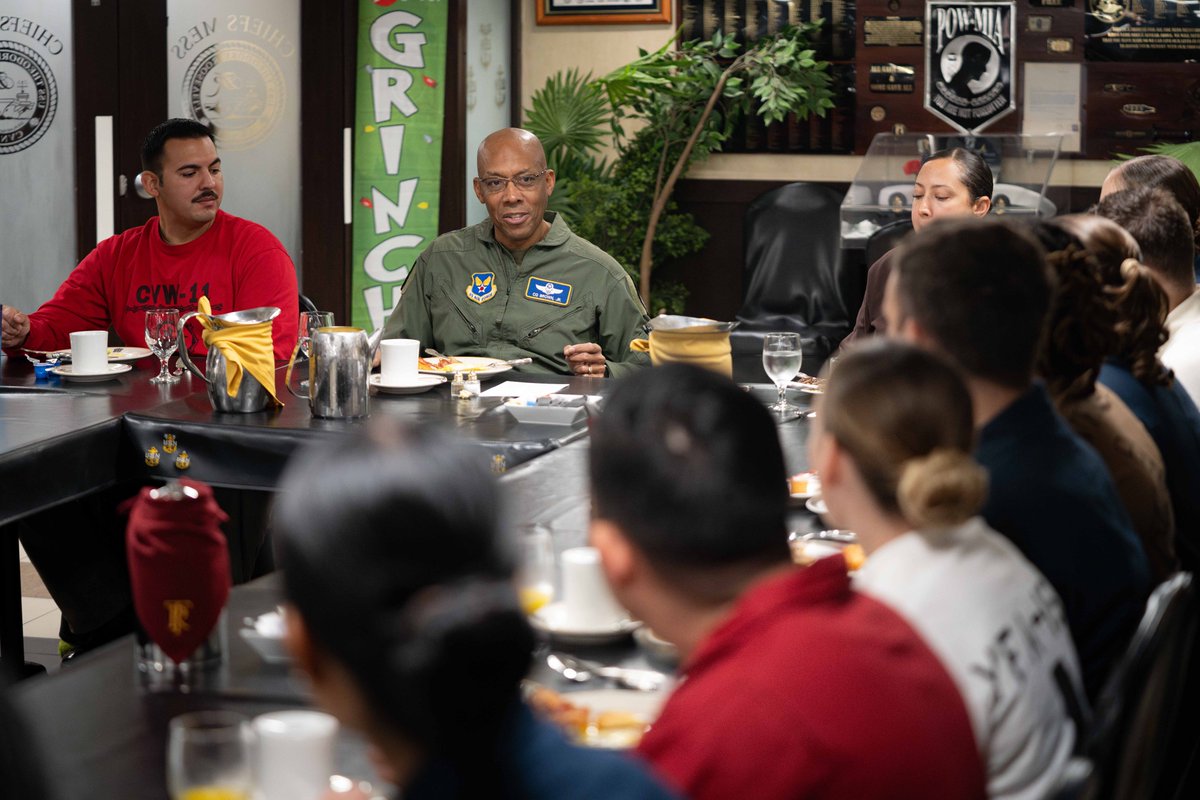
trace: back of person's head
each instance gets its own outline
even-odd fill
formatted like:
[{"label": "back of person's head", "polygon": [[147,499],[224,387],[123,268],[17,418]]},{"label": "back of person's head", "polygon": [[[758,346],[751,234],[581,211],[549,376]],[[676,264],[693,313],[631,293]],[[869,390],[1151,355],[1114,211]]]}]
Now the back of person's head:
[{"label": "back of person's head", "polygon": [[875,338],[845,354],[829,377],[828,389],[818,408],[824,435],[830,436],[849,454],[873,499],[886,512],[899,515],[917,530],[961,524],[976,513],[985,499],[987,484],[986,471],[973,460],[974,434],[972,400],[957,370],[941,356],[895,340]]},{"label": "back of person's head", "polygon": [[1117,314],[1115,356],[1126,362],[1134,376],[1144,384],[1169,384],[1172,379],[1171,373],[1163,368],[1157,354],[1168,335],[1165,326],[1168,303],[1166,294],[1149,269],[1140,262],[1141,254],[1137,242],[1125,229],[1107,218],[1095,215],[1075,214],[1056,218],[1055,223],[1077,238],[1091,257],[1108,301]]},{"label": "back of person's head", "polygon": [[1144,186],[1119,191],[1109,195],[1100,202],[1096,210],[1098,214],[1115,222],[1131,234],[1138,244],[1141,252],[1141,261],[1170,285],[1184,289],[1195,288],[1194,262],[1195,250],[1193,224],[1179,202],[1164,188]]},{"label": "back of person's head", "polygon": [[215,142],[210,128],[195,120],[184,118],[172,118],[161,123],[151,130],[143,142],[141,153],[141,165],[143,170],[153,172],[161,178],[164,149],[167,141],[173,139],[194,139],[207,138]]},{"label": "back of person's head", "polygon": [[984,159],[976,151],[961,147],[955,147],[936,151],[923,160],[922,165],[929,162],[944,159],[951,159],[958,168],[961,181],[968,191],[970,200],[974,201],[981,197],[991,197],[994,189],[994,175]]},{"label": "back of person's head", "polygon": [[1011,388],[1024,389],[1031,381],[1034,360],[1051,299],[1053,282],[1040,245],[1027,231],[998,219],[981,219],[969,217],[935,221],[919,236],[909,238],[897,249],[893,269],[900,320],[888,320],[889,329],[900,331],[904,320],[913,319],[946,355],[970,376]]},{"label": "back of person's head", "polygon": [[1190,168],[1177,159],[1162,155],[1146,155],[1131,159],[1117,166],[1114,170],[1117,176],[1119,189],[1129,189],[1143,187],[1160,187],[1171,193],[1184,209],[1191,223],[1195,245],[1200,250],[1200,181]]},{"label": "back of person's head", "polygon": [[518,697],[519,683],[529,668],[534,638],[514,593],[512,544],[503,536],[498,489],[480,449],[433,429],[380,421],[361,433],[300,450],[287,469],[273,515],[287,599],[297,609],[316,648],[345,667],[363,694],[378,723],[423,750],[463,765],[468,773],[486,772],[496,734]]},{"label": "back of person's head", "polygon": [[786,502],[786,472],[775,423],[763,404],[728,379],[694,366],[671,364],[633,374],[617,384],[591,430],[590,469],[594,515],[616,525],[666,579],[701,602],[720,603],[734,598],[742,587],[739,580],[725,582],[712,577],[725,569],[746,577],[789,560],[785,522]]},{"label": "back of person's head", "polygon": [[1033,222],[1032,229],[1046,252],[1046,260],[1055,275],[1057,285],[1035,369],[1044,381],[1057,402],[1070,402],[1091,396],[1105,358],[1117,351],[1117,312],[1108,299],[1094,261],[1077,238],[1054,221]]}]

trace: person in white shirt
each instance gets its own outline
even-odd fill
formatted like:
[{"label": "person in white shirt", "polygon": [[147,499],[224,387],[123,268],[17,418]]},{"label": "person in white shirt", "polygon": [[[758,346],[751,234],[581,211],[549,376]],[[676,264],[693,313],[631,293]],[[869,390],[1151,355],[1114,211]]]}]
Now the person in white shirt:
[{"label": "person in white shirt", "polygon": [[944,358],[896,340],[867,341],[841,358],[818,405],[809,442],[810,464],[819,473],[830,517],[838,526],[855,531],[868,557],[856,576],[855,588],[892,606],[924,637],[958,685],[969,711],[977,744],[987,766],[990,798],[1041,798],[1054,786],[1080,738],[1086,713],[1079,664],[1061,602],[1052,587],[1014,545],[975,516],[987,492],[987,473],[971,456],[974,437],[971,399],[960,377]]},{"label": "person in white shirt", "polygon": [[1116,192],[1104,197],[1097,207],[1097,213],[1117,223],[1132,235],[1141,250],[1141,260],[1167,295],[1169,312],[1165,322],[1170,336],[1158,353],[1163,364],[1171,369],[1193,400],[1200,402],[1200,292],[1194,280],[1193,266],[1195,254],[1192,225],[1183,206],[1164,188],[1140,187]]}]

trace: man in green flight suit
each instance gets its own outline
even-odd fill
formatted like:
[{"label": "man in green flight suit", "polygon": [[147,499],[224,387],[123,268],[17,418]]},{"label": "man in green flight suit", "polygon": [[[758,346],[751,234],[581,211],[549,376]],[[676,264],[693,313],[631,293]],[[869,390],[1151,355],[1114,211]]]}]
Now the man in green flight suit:
[{"label": "man in green flight suit", "polygon": [[511,128],[492,133],[479,145],[474,191],[488,210],[490,220],[439,236],[418,258],[406,280],[399,303],[385,325],[383,338],[412,338],[449,355],[533,359],[529,371],[595,376],[618,376],[650,363],[648,353],[631,350],[632,340],[645,337],[646,312],[627,273],[611,256],[573,233],[559,214],[545,211],[556,180],[538,138],[526,130]]}]

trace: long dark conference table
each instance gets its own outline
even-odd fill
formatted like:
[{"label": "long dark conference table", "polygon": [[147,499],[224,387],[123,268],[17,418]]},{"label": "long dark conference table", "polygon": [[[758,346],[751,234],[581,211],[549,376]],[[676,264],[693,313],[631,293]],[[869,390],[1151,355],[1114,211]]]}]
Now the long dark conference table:
[{"label": "long dark conference table", "polygon": [[[16,522],[43,509],[119,484],[157,483],[180,474],[166,456],[154,469],[145,464],[144,451],[170,432],[191,458],[187,476],[232,489],[273,490],[289,456],[302,444],[317,437],[336,436],[364,422],[313,419],[305,401],[287,395],[281,370],[276,374],[284,408],[249,415],[213,412],[202,381],[185,372],[179,384],[152,386],[153,359],[145,359],[115,380],[94,384],[37,381],[25,360],[5,357],[0,374],[0,661],[11,676],[19,675],[24,661]],[[29,722],[60,797],[164,798],[165,730],[170,717],[188,710],[219,706],[252,714],[309,704],[307,690],[286,668],[265,664],[235,633],[243,618],[270,610],[278,600],[277,582],[270,577],[234,589],[228,612],[228,658],[211,686],[189,694],[147,692],[140,687],[134,666],[134,638],[119,639],[72,669],[18,686],[13,700]],[[518,424],[502,409],[498,398],[454,399],[445,384],[425,394],[404,396],[372,395],[371,416],[394,415],[414,423],[448,424],[481,447],[481,456],[503,473],[504,494],[515,522],[544,524],[552,530],[556,551],[585,543],[589,509],[586,475],[586,428]],[[508,372],[484,382],[484,390],[506,379],[564,384],[568,393],[603,394],[613,383],[604,379],[529,375]],[[803,418],[779,426],[790,472],[806,467],[807,420]],[[339,742],[337,766],[348,774],[370,775],[360,743],[347,734]],[[626,648],[590,654],[637,664],[642,657]],[[769,401],[774,387],[749,387]],[[806,394],[789,399],[807,406]],[[796,523],[812,526],[812,519],[800,516]]]}]

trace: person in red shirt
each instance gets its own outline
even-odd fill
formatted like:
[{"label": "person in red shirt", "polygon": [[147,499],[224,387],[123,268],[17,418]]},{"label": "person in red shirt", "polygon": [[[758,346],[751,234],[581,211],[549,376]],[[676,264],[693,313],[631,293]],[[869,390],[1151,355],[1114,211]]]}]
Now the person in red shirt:
[{"label": "person in red shirt", "polygon": [[[288,360],[295,346],[298,326],[298,290],[294,266],[280,242],[262,226],[219,211],[224,189],[220,162],[210,130],[194,120],[170,119],[151,130],[142,147],[143,185],[156,201],[158,215],[141,226],[105,240],[76,267],[51,300],[29,315],[5,305],[0,343],[6,348],[67,349],[72,331],[112,328],[127,346],[143,343],[145,310],[167,306],[193,311],[202,295],[209,298],[214,314],[265,306],[281,308],[272,328],[275,359]],[[129,493],[121,486],[51,509],[18,523],[21,542],[63,615],[60,633],[68,659],[130,631],[134,623],[124,547],[124,524],[113,510]],[[202,356],[206,351],[197,326],[189,326],[188,352]]]},{"label": "person in red shirt", "polygon": [[790,562],[785,524],[786,474],[774,421],[759,401],[719,375],[684,365],[669,365],[628,377],[618,384],[591,429],[590,463],[593,509],[590,535],[618,601],[681,651],[683,680],[637,749],[677,791],[695,800],[737,797],[774,798],[985,798],[985,774],[964,703],[948,672],[911,626],[881,603],[851,590],[844,560],[830,557],[803,569]]},{"label": "person in red shirt", "polygon": [[[200,297],[207,296],[216,314],[263,306],[277,306],[283,312],[272,322],[275,359],[288,360],[295,345],[298,321],[298,290],[294,266],[282,244],[265,227],[220,211],[224,185],[220,162],[210,130],[192,119],[169,119],[150,132],[142,148],[143,184],[155,201],[159,214],[140,226],[104,240],[74,269],[52,299],[28,315],[12,307],[4,306],[1,344],[6,348],[53,350],[69,348],[69,334],[74,331],[112,328],[125,345],[142,345],[146,309],[178,308],[183,312],[194,310]],[[189,326],[188,351],[201,356],[207,351],[198,333]]]}]

